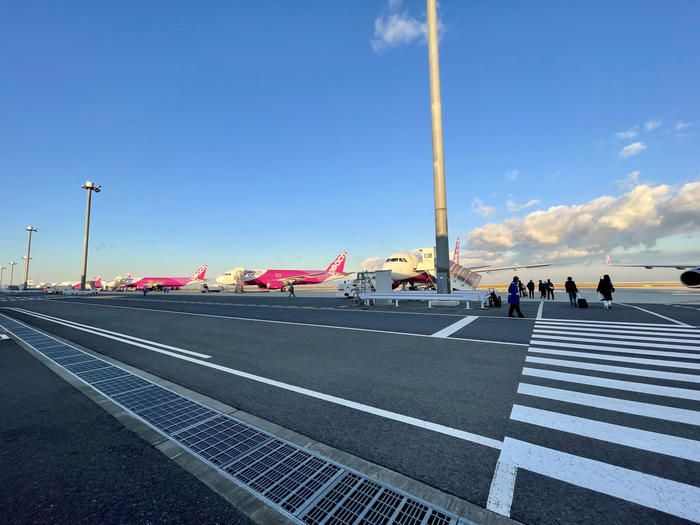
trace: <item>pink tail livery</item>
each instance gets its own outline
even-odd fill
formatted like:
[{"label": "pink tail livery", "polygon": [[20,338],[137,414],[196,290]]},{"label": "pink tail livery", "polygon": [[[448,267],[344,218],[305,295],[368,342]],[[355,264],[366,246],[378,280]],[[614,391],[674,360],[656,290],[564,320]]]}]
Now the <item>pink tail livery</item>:
[{"label": "pink tail livery", "polygon": [[460,237],[457,237],[455,248],[452,261],[457,264],[461,263],[460,262]]},{"label": "pink tail livery", "polygon": [[327,274],[331,276],[335,275],[337,273],[342,273],[344,270],[344,265],[346,260],[347,254],[346,252],[341,252],[338,256],[329,266],[326,271]]},{"label": "pink tail livery", "polygon": [[610,265],[611,264],[610,253],[608,252],[606,256],[606,265]]},{"label": "pink tail livery", "polygon": [[201,267],[194,272],[190,278],[191,281],[199,280],[203,280],[205,276],[207,268],[207,265],[202,265]]}]

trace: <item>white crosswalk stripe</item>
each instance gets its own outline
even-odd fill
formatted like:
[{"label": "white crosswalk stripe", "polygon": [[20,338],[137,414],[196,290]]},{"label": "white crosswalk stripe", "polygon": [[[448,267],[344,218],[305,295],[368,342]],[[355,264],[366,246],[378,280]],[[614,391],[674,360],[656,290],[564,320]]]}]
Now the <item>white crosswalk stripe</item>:
[{"label": "white crosswalk stripe", "polygon": [[[492,484],[488,508],[509,516],[515,486],[513,470],[524,469],[683,518],[700,521],[700,478],[687,475],[700,469],[700,329],[690,326],[571,320],[542,319],[536,321],[511,416],[514,427],[506,438]],[[645,457],[669,456],[688,464],[682,473],[658,471],[664,460],[648,464],[633,450],[645,451]],[[604,456],[582,453],[591,439],[605,443]],[[659,498],[658,494],[670,487],[683,496],[674,500]],[[528,441],[517,434],[527,430]]]}]

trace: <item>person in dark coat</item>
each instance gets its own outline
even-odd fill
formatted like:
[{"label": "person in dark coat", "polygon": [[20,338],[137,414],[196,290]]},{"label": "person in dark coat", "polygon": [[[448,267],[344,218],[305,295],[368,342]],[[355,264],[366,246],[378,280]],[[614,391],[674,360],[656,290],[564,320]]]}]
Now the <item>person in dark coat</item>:
[{"label": "person in dark coat", "polygon": [[526,288],[525,287],[524,283],[521,283],[523,282],[519,280],[518,283],[519,294],[521,298],[524,297]]},{"label": "person in dark coat", "polygon": [[612,309],[612,294],[615,290],[611,281],[610,277],[606,274],[600,280],[597,288],[597,292],[601,294],[603,303],[603,309]]},{"label": "person in dark coat", "polygon": [[541,295],[540,299],[545,299],[546,295],[546,287],[542,280],[539,280],[538,289]]},{"label": "person in dark coat", "polygon": [[549,278],[545,284],[545,286],[547,294],[547,299],[550,299],[554,300],[554,285]]},{"label": "person in dark coat", "polygon": [[526,317],[522,313],[519,306],[520,302],[519,287],[519,278],[515,275],[510,285],[508,290],[509,294],[508,298],[509,308],[509,317],[513,317],[513,313],[517,311],[518,317],[522,318]]},{"label": "person in dark coat", "polygon": [[534,295],[535,285],[532,279],[527,283],[527,287],[529,294],[529,298],[534,298]]},{"label": "person in dark coat", "polygon": [[568,294],[571,306],[577,306],[577,294],[578,292],[575,281],[572,280],[572,277],[568,276],[565,285],[565,289]]}]

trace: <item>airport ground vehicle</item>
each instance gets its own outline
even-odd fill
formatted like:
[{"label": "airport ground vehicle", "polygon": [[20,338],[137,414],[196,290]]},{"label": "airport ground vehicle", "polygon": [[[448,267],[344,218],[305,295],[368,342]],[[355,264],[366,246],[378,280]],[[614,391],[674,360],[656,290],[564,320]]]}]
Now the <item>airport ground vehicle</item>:
[{"label": "airport ground vehicle", "polygon": [[213,284],[203,283],[200,287],[202,293],[216,293],[221,292],[223,288],[221,285],[217,284]]}]

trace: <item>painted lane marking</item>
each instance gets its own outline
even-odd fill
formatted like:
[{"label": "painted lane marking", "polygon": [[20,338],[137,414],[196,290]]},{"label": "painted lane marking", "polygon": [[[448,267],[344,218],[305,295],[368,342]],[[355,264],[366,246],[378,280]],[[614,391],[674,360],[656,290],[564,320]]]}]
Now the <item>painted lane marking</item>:
[{"label": "painted lane marking", "polygon": [[91,325],[86,325],[72,321],[58,318],[47,314],[35,312],[21,308],[12,308],[13,310],[31,315],[36,314],[42,316],[48,320],[53,319],[57,319],[64,322],[74,324],[81,327],[86,328],[99,333],[98,335],[109,334],[141,343],[151,346],[155,346],[161,348],[178,352],[206,359],[212,358],[212,356],[205,354],[176,347],[165,344],[144,339],[129,335],[111,331]]},{"label": "painted lane marking", "polygon": [[616,374],[628,375],[694,383],[700,383],[700,375],[687,374],[654,370],[615,366],[593,363],[536,357],[532,356],[527,356],[526,362],[569,368],[575,368],[585,370],[592,370],[606,372]]},{"label": "painted lane marking", "polygon": [[685,323],[657,313],[640,307],[628,304],[622,303],[616,303],[623,306],[625,306],[636,309],[661,318],[665,319],[674,323],[678,325],[685,326],[692,326]]},{"label": "painted lane marking", "polygon": [[616,389],[688,400],[700,401],[700,391],[691,389],[662,386],[658,385],[610,379],[600,377],[560,372],[549,370],[526,368],[523,369],[523,375],[537,377],[559,381],[574,383],[606,388]]},{"label": "painted lane marking", "polygon": [[526,362],[569,368],[575,368],[585,370],[593,370],[617,374],[629,375],[695,383],[700,383],[700,375],[696,375],[654,370],[623,367],[576,361],[542,358],[540,357],[528,356]]},{"label": "painted lane marking", "polygon": [[[99,304],[95,303],[89,305],[104,307],[146,311],[178,315],[185,315],[221,319],[286,325],[295,326],[306,326],[318,328],[367,332],[404,336],[434,338],[429,334],[422,334],[363,328],[338,326],[308,323],[242,317],[213,314],[209,314],[167,310],[113,305]],[[527,347],[528,343],[522,343],[453,337],[450,337],[445,340],[454,341],[466,341],[495,344],[511,346],[523,346]]]},{"label": "painted lane marking", "polygon": [[700,461],[700,441],[619,425],[541,409],[528,407],[515,404],[511,413],[511,419],[530,424],[612,443],[697,462]]},{"label": "painted lane marking", "polygon": [[591,394],[525,383],[519,383],[517,393],[527,395],[608,410],[612,411],[693,425],[700,426],[700,412],[662,405],[658,405]]},{"label": "painted lane marking", "polygon": [[607,339],[600,339],[587,337],[580,337],[552,335],[538,334],[533,334],[532,339],[532,343],[536,339],[544,339],[563,340],[581,342],[604,343],[613,343],[617,345],[633,346],[638,347],[661,348],[666,348],[686,350],[696,350],[700,351],[700,345],[683,345],[654,343],[639,341],[641,342],[623,341],[610,341]]},{"label": "painted lane marking", "polygon": [[[84,325],[70,321],[46,316],[32,312],[14,308],[9,308],[19,313],[36,317],[43,320],[60,324],[82,331],[128,344],[166,355],[174,356],[178,354],[147,344],[145,344],[123,337],[115,332],[107,333],[103,333],[95,330],[93,326]],[[191,354],[196,354],[198,353],[178,349],[177,352],[185,352]],[[207,359],[211,357],[204,354],[198,354]],[[31,340],[27,340],[28,343],[31,344]]]},{"label": "painted lane marking", "polygon": [[539,304],[536,316],[537,321],[538,320],[542,318],[542,313],[544,304],[544,300],[540,300],[540,304]]},{"label": "painted lane marking", "polygon": [[[544,318],[540,322],[557,323],[568,324],[566,323],[583,324],[590,324],[598,326],[602,325],[605,326],[639,326],[662,327],[683,329],[667,323],[640,323],[626,322],[604,321],[590,320],[568,319]],[[683,325],[688,328],[694,328],[692,325]]]},{"label": "painted lane marking", "polygon": [[[642,341],[670,342],[679,343],[688,343],[692,345],[700,345],[700,337],[692,339],[681,339],[681,337],[689,337],[685,334],[674,334],[670,337],[666,336],[670,334],[660,334],[653,336],[655,334],[634,335],[630,333],[622,335],[609,333],[606,331],[604,335],[609,339],[624,339],[633,342],[637,340]],[[584,336],[589,334],[570,334],[570,331],[565,329],[557,330],[538,328],[536,327],[532,332],[539,335],[562,335],[567,334],[579,336]],[[600,330],[597,330],[598,334],[600,334]]]},{"label": "painted lane marking", "polygon": [[477,316],[468,316],[452,324],[433,334],[432,333],[432,337],[446,338],[460,329],[466,326],[477,319]]},{"label": "painted lane marking", "polygon": [[[341,398],[256,375],[184,355],[164,351],[160,351],[162,354],[250,380],[324,401],[388,419],[447,435],[466,441],[497,449],[501,449],[502,441],[435,423]],[[89,330],[75,326],[71,323],[54,320],[52,322],[83,331],[89,332]],[[42,317],[34,313],[28,313],[30,315],[40,318]],[[104,335],[107,337],[117,339],[111,336]]]},{"label": "painted lane marking", "polygon": [[[700,520],[700,489],[694,486],[586,458],[506,437],[499,461],[568,483],[696,522]],[[506,501],[501,507],[509,509],[504,515],[509,515],[510,504]],[[507,500],[507,494],[502,493],[503,497]]]},{"label": "painted lane marking", "polygon": [[[499,456],[490,488],[486,508],[505,516],[510,516],[510,511],[512,504],[517,473],[517,467],[514,463],[502,461]],[[501,451],[501,457],[504,455]]]},{"label": "painted lane marking", "polygon": [[0,340],[6,340],[10,338],[5,334],[0,334]]},{"label": "painted lane marking", "polygon": [[700,359],[700,354],[678,352],[636,349],[611,346],[588,345],[571,343],[548,341],[540,341],[533,339],[530,345],[539,345],[590,350],[603,352],[622,353],[626,354],[649,355],[663,357],[673,357],[689,359]]},{"label": "painted lane marking", "polygon": [[[528,351],[532,353],[541,353],[555,355],[562,355],[572,357],[627,363],[631,363],[662,367],[675,368],[682,368],[694,370],[700,370],[700,364],[680,361],[674,361],[655,359],[638,358],[605,354],[593,354],[581,352],[571,352],[555,350],[541,349],[531,347]],[[594,364],[584,361],[566,361],[558,359],[552,359],[551,363],[562,362],[570,363],[575,362],[589,365]],[[700,376],[689,375],[686,377],[696,377],[700,380]]]},{"label": "painted lane marking", "polygon": [[598,325],[581,325],[583,324],[574,325],[536,321],[535,326],[542,329],[571,332],[593,332],[600,333],[602,329],[607,334],[611,333],[628,334],[651,335],[659,334],[668,337],[679,337],[700,336],[700,330],[692,328],[676,328],[669,325],[669,328],[653,327],[623,327],[619,326],[607,327],[602,327]]}]

